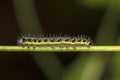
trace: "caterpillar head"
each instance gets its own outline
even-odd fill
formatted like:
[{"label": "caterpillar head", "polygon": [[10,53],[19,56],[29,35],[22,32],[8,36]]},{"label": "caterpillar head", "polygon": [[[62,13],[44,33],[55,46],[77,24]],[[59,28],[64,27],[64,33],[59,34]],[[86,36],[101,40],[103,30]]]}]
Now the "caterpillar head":
[{"label": "caterpillar head", "polygon": [[24,39],[19,37],[17,40],[17,45],[22,46],[24,41]]},{"label": "caterpillar head", "polygon": [[31,40],[30,37],[19,37],[17,41],[17,45],[24,46],[24,42],[27,41]]}]

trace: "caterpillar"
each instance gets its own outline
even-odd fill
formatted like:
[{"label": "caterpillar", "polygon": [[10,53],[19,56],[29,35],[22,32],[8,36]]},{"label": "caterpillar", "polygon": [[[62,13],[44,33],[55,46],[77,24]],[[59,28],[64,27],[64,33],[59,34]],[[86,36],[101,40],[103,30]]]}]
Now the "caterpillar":
[{"label": "caterpillar", "polygon": [[22,36],[18,38],[17,43],[19,46],[23,46],[23,47],[27,46],[28,48],[32,46],[33,48],[38,47],[53,47],[51,48],[58,47],[62,47],[60,48],[69,47],[77,48],[75,47],[85,46],[89,48],[89,47],[93,45],[91,38],[87,36],[83,35],[79,36],[81,35],[75,36],[69,36],[65,35],[63,36],[59,36],[55,35],[57,36],[53,35],[54,36],[48,35],[50,36],[41,35],[37,37],[28,35],[29,36],[24,35],[26,36],[23,35]]}]

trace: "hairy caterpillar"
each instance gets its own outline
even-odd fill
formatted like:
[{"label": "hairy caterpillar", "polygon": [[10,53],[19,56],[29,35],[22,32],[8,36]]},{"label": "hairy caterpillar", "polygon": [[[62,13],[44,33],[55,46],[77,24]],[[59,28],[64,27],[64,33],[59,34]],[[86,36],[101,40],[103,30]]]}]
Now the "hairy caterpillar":
[{"label": "hairy caterpillar", "polygon": [[23,46],[24,48],[24,46],[31,47],[31,46],[35,48],[35,47],[39,46],[40,47],[54,47],[52,48],[57,47],[71,47],[75,48],[80,46],[84,46],[89,47],[92,45],[92,41],[91,41],[90,37],[83,35],[80,36],[79,34],[76,38],[76,36],[66,36],[68,35],[61,36],[57,36],[53,35],[53,36],[48,35],[50,36],[40,35],[39,37],[29,36],[31,35],[27,36],[23,36],[22,34],[22,36],[18,38],[17,43],[19,46]]}]

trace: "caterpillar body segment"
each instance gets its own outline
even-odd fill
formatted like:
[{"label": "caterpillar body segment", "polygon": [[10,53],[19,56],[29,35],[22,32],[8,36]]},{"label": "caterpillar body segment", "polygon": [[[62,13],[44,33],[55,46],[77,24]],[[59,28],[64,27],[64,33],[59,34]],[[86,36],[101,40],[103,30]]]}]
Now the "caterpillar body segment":
[{"label": "caterpillar body segment", "polygon": [[18,38],[17,43],[19,46],[23,46],[23,47],[27,46],[28,47],[35,47],[33,48],[38,47],[50,47],[54,48],[55,47],[59,47],[64,48],[64,47],[68,48],[69,47],[73,47],[74,48],[83,46],[84,47],[88,47],[88,49],[91,45],[92,47],[92,42],[90,38],[86,36],[80,35],[82,36],[73,37],[75,36],[65,36],[67,35],[63,36],[41,36],[40,34],[40,37],[26,36],[22,36]]}]

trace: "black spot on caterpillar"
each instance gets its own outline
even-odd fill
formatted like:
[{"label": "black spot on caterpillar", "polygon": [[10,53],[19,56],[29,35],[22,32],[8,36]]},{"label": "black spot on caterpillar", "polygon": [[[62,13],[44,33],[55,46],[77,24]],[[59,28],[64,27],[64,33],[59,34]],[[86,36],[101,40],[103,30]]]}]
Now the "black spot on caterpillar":
[{"label": "black spot on caterpillar", "polygon": [[30,36],[28,36],[24,35],[26,36],[23,35],[22,36],[18,38],[17,43],[20,47],[21,46],[26,47],[24,46],[30,47],[34,47],[32,48],[39,47],[53,47],[51,48],[58,47],[63,47],[61,48],[66,47],[73,47],[74,48],[82,46],[87,47],[88,47],[88,48],[93,45],[91,38],[87,36],[83,35],[79,36],[81,35],[75,36],[65,36],[67,35],[61,36],[54,36],[56,35],[50,36],[41,35],[38,37],[28,35]]}]

